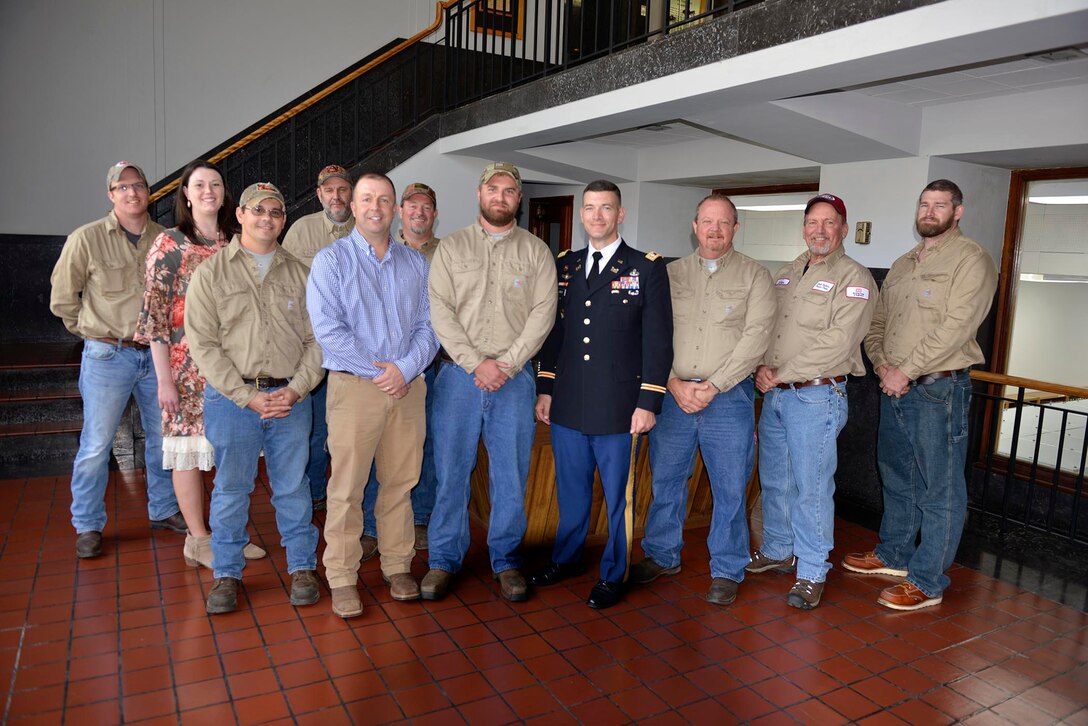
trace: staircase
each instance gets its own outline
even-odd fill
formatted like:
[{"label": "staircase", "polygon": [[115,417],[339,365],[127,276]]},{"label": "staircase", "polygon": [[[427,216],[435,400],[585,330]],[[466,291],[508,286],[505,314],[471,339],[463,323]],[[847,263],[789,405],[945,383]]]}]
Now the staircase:
[{"label": "staircase", "polygon": [[[82,421],[82,402],[78,387],[82,342],[64,343],[36,343],[0,345],[0,480],[25,477],[69,474],[78,448]],[[143,432],[134,402],[130,402],[115,437],[111,468],[129,469],[143,466]]]}]

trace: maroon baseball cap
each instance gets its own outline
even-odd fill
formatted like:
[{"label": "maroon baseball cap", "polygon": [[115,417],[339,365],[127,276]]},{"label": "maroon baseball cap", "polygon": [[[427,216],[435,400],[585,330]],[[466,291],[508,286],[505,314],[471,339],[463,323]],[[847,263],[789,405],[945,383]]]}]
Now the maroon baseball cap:
[{"label": "maroon baseball cap", "polygon": [[828,193],[822,193],[810,199],[807,203],[805,209],[806,216],[812,206],[818,203],[826,203],[830,205],[840,214],[844,221],[847,219],[847,211],[844,201],[838,196]]}]

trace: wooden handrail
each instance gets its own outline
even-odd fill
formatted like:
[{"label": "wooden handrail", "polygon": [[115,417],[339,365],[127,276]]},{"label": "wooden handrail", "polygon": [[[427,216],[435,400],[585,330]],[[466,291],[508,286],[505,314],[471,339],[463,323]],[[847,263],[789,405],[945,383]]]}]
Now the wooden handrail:
[{"label": "wooden handrail", "polygon": [[1058,394],[1072,398],[1088,398],[1088,389],[1018,377],[974,370],[970,374],[972,379],[988,383],[1018,387]]},{"label": "wooden handrail", "polygon": [[[440,27],[444,10],[460,0],[440,0],[436,4],[436,16],[434,22],[425,29],[330,85],[271,120],[233,144],[210,157],[208,161],[216,163],[266,134],[270,131],[352,81],[410,47],[432,33]],[[155,202],[176,189],[181,177],[173,180],[153,193],[150,198],[150,202]]]}]

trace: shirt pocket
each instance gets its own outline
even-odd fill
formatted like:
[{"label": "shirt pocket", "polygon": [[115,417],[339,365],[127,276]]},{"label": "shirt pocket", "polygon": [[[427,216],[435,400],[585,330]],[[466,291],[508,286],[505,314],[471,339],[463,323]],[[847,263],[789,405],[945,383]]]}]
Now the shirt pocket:
[{"label": "shirt pocket", "polygon": [[608,311],[609,324],[618,330],[626,330],[636,327],[641,316],[642,296],[638,291],[621,290],[616,294],[610,294],[609,298]]},{"label": "shirt pocket", "polygon": [[102,292],[112,294],[125,293],[128,289],[128,262],[124,260],[105,259],[99,262],[96,269],[99,287]]},{"label": "shirt pocket", "polygon": [[291,367],[296,367],[302,358],[304,343],[308,335],[309,322],[305,307],[305,291],[304,286],[288,282],[270,282],[270,323],[273,339],[272,346]]},{"label": "shirt pocket", "polygon": [[949,273],[927,273],[920,276],[917,294],[917,302],[923,317],[932,322],[937,322],[943,315],[947,307],[948,292],[950,277]]},{"label": "shirt pocket", "polygon": [[527,297],[530,284],[530,268],[528,264],[520,261],[504,261],[502,268],[502,284],[503,292],[507,294],[513,299],[520,300]]},{"label": "shirt pocket", "polygon": [[695,290],[688,286],[682,286],[671,283],[671,294],[674,319],[678,322],[686,323],[689,322],[694,322],[697,317],[694,308]]},{"label": "shirt pocket", "polygon": [[713,297],[712,320],[715,324],[724,327],[734,327],[742,325],[746,316],[747,291],[743,289],[726,289],[717,291]]},{"label": "shirt pocket", "polygon": [[831,307],[830,292],[826,293],[810,293],[802,296],[796,305],[796,319],[799,326],[821,330],[828,328],[828,319]]},{"label": "shirt pocket", "polygon": [[256,302],[248,287],[243,283],[232,283],[224,282],[219,287],[218,294],[215,304],[219,316],[220,328],[224,335],[228,335],[239,328],[247,325],[254,319]]}]

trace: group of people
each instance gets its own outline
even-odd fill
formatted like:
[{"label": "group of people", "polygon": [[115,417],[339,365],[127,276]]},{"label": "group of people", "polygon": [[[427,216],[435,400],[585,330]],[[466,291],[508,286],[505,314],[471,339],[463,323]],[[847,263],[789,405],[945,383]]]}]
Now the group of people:
[{"label": "group of people", "polygon": [[[595,471],[603,485],[609,537],[587,605],[604,609],[621,601],[629,587],[680,573],[689,479],[700,450],[715,501],[707,543],[712,568],[707,601],[730,605],[746,573],[797,571],[788,605],[809,610],[821,602],[833,542],[836,439],[847,420],[847,377],[864,375],[863,343],[883,390],[877,454],[886,505],[877,548],[845,557],[847,571],[905,578],[882,591],[878,603],[907,611],[940,603],[964,521],[969,367],[984,361],[975,337],[996,289],[996,267],[987,252],[959,231],[963,193],[949,180],[932,181],[921,193],[915,223],[921,242],[895,262],[879,294],[870,271],[846,255],[847,207],[835,194],[818,194],[806,204],[802,234],[808,250],[772,277],[763,265],[733,249],[738,210],[727,196],[712,193],[698,204],[692,223],[698,249],[675,261],[633,248],[618,232],[625,216],[619,187],[602,179],[586,185],[579,209],[588,247],[553,256],[547,244],[515,224],[523,193],[520,171],[506,162],[488,164],[478,179],[478,221],[439,240],[434,234],[437,194],[424,183],[410,183],[399,196],[388,176],[328,166],[319,173],[316,193],[323,210],[297,220],[277,244],[287,222],[284,195],[271,183],[253,184],[235,206],[216,166],[199,160],[185,169],[175,201],[175,229],[164,230],[148,218],[149,184],[140,168],[122,161],[108,171],[109,216],[71,234],[54,271],[51,309],[85,342],[80,379],[85,423],[71,481],[77,557],[101,555],[108,449],[129,396],[135,394],[147,432],[146,460],[150,525],[185,533],[184,559],[215,572],[205,608],[213,614],[235,610],[245,561],[266,555],[246,535],[249,499],[263,451],[296,606],[319,600],[313,510],[326,509],[323,564],[336,616],[361,615],[358,566],[376,553],[392,598],[438,600],[446,595],[469,550],[469,483],[481,437],[488,454],[489,560],[502,596],[512,602],[585,571],[582,550],[588,531]],[[560,517],[550,564],[526,579],[519,549],[526,529],[525,496],[536,416],[550,428]],[[635,456],[643,433],[648,433],[652,496],[640,561],[633,564]],[[755,390],[764,394],[758,432],[764,539],[750,552],[745,495],[757,453]],[[201,470],[216,469],[208,527],[204,522]],[[428,549],[429,570],[419,583],[410,572],[415,549]]]}]

